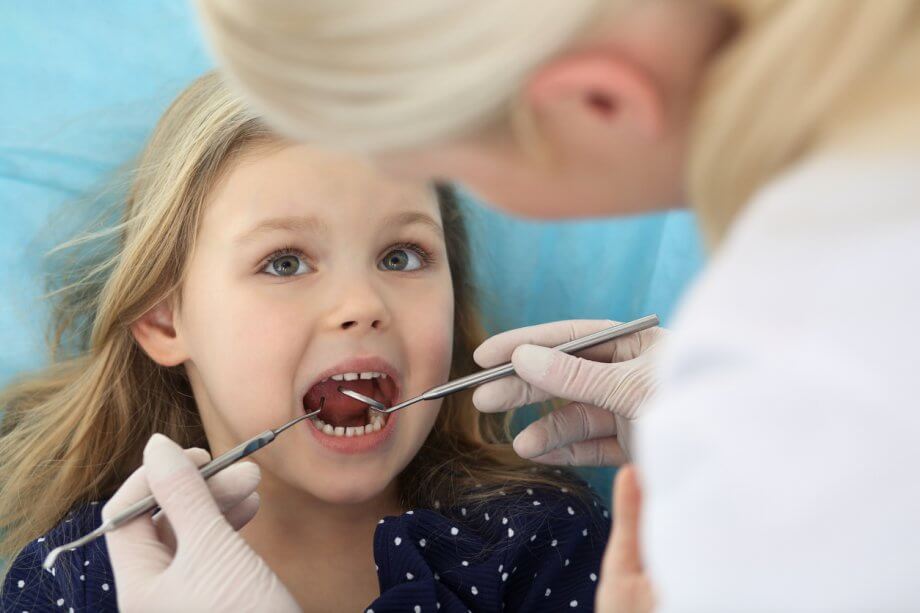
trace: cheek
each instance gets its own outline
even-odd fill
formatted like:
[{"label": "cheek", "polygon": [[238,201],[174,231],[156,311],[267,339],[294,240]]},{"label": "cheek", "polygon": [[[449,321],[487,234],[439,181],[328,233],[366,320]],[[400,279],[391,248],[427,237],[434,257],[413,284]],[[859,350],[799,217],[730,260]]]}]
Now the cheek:
[{"label": "cheek", "polygon": [[[449,378],[453,346],[454,308],[452,291],[449,280],[440,291],[428,293],[411,306],[407,305],[403,311],[403,337],[406,348],[408,369],[405,388],[402,393],[403,399],[419,394],[435,386],[445,383]],[[437,418],[441,400],[430,403],[423,403],[415,410],[409,409],[403,412],[401,429],[407,439],[405,448],[413,456],[428,435]]]},{"label": "cheek", "polygon": [[[184,294],[183,329],[194,369],[200,379],[196,397],[210,437],[219,423],[234,435],[247,436],[283,421],[291,410],[293,383],[303,346],[300,340],[306,335],[304,313],[290,300],[272,299],[274,287],[261,288],[257,291],[232,283],[206,282],[191,274]],[[201,402],[202,391],[211,402]]]},{"label": "cheek", "polygon": [[547,180],[543,177],[528,175],[526,180],[518,181],[509,181],[505,176],[496,176],[490,172],[480,172],[478,168],[465,173],[458,173],[457,178],[477,201],[482,202],[507,213],[527,218],[546,219],[555,219],[579,215],[579,202],[577,198],[559,198],[560,186],[558,180]]},{"label": "cheek", "polygon": [[[453,344],[454,312],[453,295],[448,281],[440,291],[430,293],[402,310],[402,328],[406,331],[403,336],[407,350],[410,374],[415,388],[421,385],[425,389],[445,382],[449,374]],[[414,394],[425,390],[412,389]]]},{"label": "cheek", "polygon": [[456,144],[430,150],[391,154],[378,158],[380,166],[395,176],[415,180],[435,180],[445,177],[460,183],[479,200],[510,213],[532,218],[553,219],[586,214],[578,207],[579,199],[570,197],[569,186],[559,184],[567,180],[555,169],[551,171],[541,165],[531,166],[525,161],[508,155],[487,145],[473,142]]}]

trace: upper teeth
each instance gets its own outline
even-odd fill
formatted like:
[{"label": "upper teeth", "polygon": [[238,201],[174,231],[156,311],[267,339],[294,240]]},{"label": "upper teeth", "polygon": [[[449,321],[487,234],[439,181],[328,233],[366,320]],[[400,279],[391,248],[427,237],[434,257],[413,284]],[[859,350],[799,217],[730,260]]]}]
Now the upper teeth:
[{"label": "upper teeth", "polygon": [[326,381],[330,379],[336,381],[352,381],[360,379],[365,380],[380,378],[385,378],[388,376],[384,373],[371,371],[369,372],[353,372],[336,374],[322,381]]}]

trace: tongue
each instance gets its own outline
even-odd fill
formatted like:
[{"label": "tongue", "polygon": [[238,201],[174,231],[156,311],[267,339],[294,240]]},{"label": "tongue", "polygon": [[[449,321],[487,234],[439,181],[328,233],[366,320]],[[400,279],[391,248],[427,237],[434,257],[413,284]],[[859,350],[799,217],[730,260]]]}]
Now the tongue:
[{"label": "tongue", "polygon": [[364,426],[367,422],[367,404],[351,398],[339,392],[337,388],[350,389],[370,397],[375,397],[380,395],[374,380],[339,381],[330,380],[316,385],[310,389],[305,398],[305,407],[309,410],[320,406],[321,398],[325,397],[325,403],[319,418],[334,426]]}]

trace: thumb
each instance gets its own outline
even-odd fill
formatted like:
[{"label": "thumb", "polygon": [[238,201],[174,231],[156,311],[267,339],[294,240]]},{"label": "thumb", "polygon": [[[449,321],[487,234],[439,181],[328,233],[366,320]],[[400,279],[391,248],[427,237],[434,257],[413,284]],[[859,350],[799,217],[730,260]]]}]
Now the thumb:
[{"label": "thumb", "polygon": [[[149,514],[138,518],[106,534],[105,538],[108,551],[111,559],[113,572],[117,586],[142,586],[150,584],[154,578],[167,568],[172,558],[170,551],[159,539],[156,527]],[[141,467],[131,475],[105,505],[102,510],[102,521],[107,521],[150,494],[145,468]]]},{"label": "thumb", "polygon": [[619,384],[631,371],[631,364],[627,362],[610,363],[593,361],[569,355],[554,349],[533,345],[521,345],[513,352],[511,360],[517,374],[521,379],[546,392],[567,400],[580,402],[614,411],[619,408],[612,401],[616,396],[616,390]]},{"label": "thumb", "polygon": [[225,521],[218,506],[197,467],[183,452],[182,448],[164,435],[157,433],[150,438],[144,450],[144,464],[146,468],[149,487],[173,529],[177,543],[190,542],[208,526],[213,526],[216,521]]},{"label": "thumb", "polygon": [[[132,521],[109,533],[105,537],[117,583],[124,585],[144,585],[167,568],[172,558],[170,547],[163,543],[153,518],[148,514]],[[105,522],[150,494],[146,468],[141,465],[122,485],[105,505],[102,510],[102,518]],[[196,465],[202,465],[210,459],[210,455],[203,449],[191,448],[182,452]]]},{"label": "thumb", "polygon": [[643,568],[641,559],[639,535],[640,529],[641,493],[635,469],[631,464],[619,469],[615,479],[613,509],[614,513],[613,531],[609,545],[609,564],[619,572],[642,572]]}]

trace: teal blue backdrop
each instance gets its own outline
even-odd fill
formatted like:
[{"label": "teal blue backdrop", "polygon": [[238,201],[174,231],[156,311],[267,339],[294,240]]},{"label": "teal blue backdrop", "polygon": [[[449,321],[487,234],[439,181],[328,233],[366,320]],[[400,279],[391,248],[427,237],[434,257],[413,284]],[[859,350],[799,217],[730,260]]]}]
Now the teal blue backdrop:
[{"label": "teal blue backdrop", "polygon": [[[44,362],[43,311],[40,295],[46,233],[63,206],[99,185],[111,171],[134,156],[165,106],[192,79],[213,65],[204,50],[186,0],[146,0],[127,2],[61,2],[56,0],[0,1],[0,235],[0,384]],[[574,318],[611,318],[626,320],[657,311],[666,323],[681,293],[702,264],[701,250],[692,215],[678,212],[620,220],[544,223],[514,219],[467,199],[474,256],[486,325],[491,332],[552,320]],[[610,471],[586,473],[605,497],[609,491]]]}]

